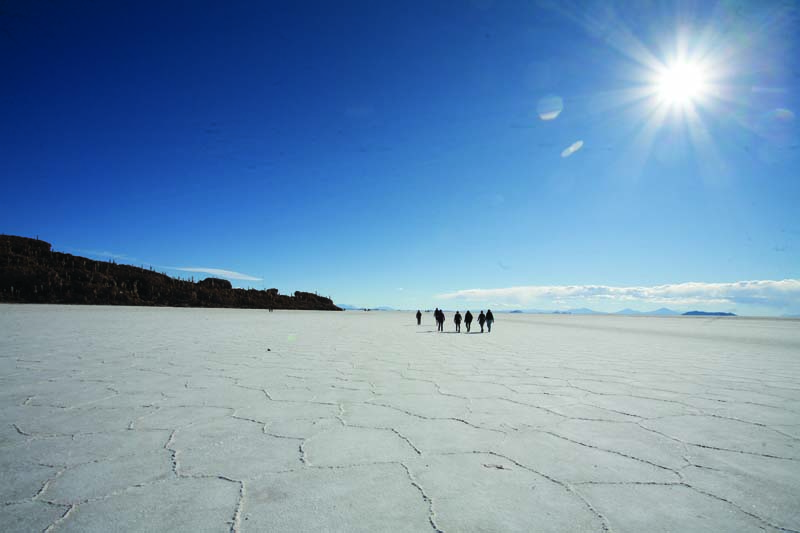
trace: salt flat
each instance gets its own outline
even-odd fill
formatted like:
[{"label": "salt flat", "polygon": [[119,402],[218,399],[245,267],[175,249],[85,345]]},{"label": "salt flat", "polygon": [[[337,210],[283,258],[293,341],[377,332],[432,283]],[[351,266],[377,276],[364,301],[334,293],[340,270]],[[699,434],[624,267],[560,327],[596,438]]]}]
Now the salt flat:
[{"label": "salt flat", "polygon": [[793,320],[519,315],[499,314],[492,334],[437,334],[429,313],[418,328],[412,313],[310,312],[1,305],[0,310],[0,498],[0,529],[7,531],[483,531],[800,531],[800,323]]}]

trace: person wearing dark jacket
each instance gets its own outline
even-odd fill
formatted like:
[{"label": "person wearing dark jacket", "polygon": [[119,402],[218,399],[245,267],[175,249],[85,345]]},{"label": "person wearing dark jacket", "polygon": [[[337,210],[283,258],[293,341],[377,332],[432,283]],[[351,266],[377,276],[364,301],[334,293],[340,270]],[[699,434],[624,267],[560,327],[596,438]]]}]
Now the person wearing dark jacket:
[{"label": "person wearing dark jacket", "polygon": [[416,314],[417,324],[420,325],[421,323],[422,314],[420,310],[418,310]]},{"label": "person wearing dark jacket", "polygon": [[484,324],[486,320],[486,317],[483,312],[482,309],[478,317],[478,321],[481,329],[481,333],[485,332],[484,331]]},{"label": "person wearing dark jacket", "polygon": [[469,333],[470,331],[471,324],[473,320],[473,316],[469,310],[465,312],[464,319],[464,320],[467,332]]},{"label": "person wearing dark jacket", "polygon": [[455,327],[455,329],[457,333],[461,331],[460,329],[462,320],[462,316],[459,311],[457,311],[454,317]]},{"label": "person wearing dark jacket", "polygon": [[443,326],[446,319],[444,312],[441,310],[439,310],[439,317],[440,319],[438,325],[438,331],[444,332],[443,331]]},{"label": "person wearing dark jacket", "polygon": [[486,321],[488,332],[491,332],[492,325],[494,321],[494,318],[492,313],[491,310],[487,310],[486,317]]}]

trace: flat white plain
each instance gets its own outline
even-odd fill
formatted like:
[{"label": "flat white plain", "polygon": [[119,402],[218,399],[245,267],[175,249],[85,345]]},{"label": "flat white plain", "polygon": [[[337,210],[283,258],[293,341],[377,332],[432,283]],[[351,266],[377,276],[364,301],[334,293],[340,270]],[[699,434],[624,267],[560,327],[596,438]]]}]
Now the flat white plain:
[{"label": "flat white plain", "polygon": [[411,312],[320,312],[0,305],[0,499],[0,525],[4,531],[616,531],[800,531],[800,322],[789,320],[710,318],[516,315],[500,314],[491,334],[455,334],[450,311],[445,333],[436,333],[429,313],[418,328]]}]

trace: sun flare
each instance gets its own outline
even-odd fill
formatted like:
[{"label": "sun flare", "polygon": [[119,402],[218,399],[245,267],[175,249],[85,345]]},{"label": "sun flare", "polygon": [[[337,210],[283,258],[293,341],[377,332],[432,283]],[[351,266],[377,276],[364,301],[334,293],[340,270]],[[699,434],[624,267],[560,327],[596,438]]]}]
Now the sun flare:
[{"label": "sun flare", "polygon": [[667,66],[659,75],[656,81],[655,86],[659,99],[663,102],[670,104],[684,105],[693,103],[704,95],[707,89],[707,79],[700,64],[685,62]]}]

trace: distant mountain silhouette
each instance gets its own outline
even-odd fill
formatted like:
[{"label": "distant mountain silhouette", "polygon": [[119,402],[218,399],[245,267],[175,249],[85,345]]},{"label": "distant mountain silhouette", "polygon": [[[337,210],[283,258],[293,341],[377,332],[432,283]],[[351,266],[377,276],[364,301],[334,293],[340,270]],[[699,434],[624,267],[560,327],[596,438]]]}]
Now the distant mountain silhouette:
[{"label": "distant mountain silhouette", "polygon": [[679,315],[681,314],[677,311],[676,311],[663,307],[656,310],[647,313],[645,313],[649,315],[670,316],[674,316]]},{"label": "distant mountain silhouette", "polygon": [[712,312],[700,311],[694,310],[696,311],[691,311],[683,313],[683,316],[738,316],[734,313],[722,312]]},{"label": "distant mountain silhouette", "polygon": [[666,316],[673,316],[681,314],[676,311],[666,308],[660,308],[656,310],[650,311],[639,311],[628,308],[620,310],[612,314],[621,315],[627,315],[636,316],[643,315]]},{"label": "distant mountain silhouette", "polygon": [[338,304],[338,308],[339,307],[344,310],[372,311],[396,311],[397,309],[391,307],[385,306],[371,307],[357,306],[349,304]]},{"label": "distant mountain silhouette", "polygon": [[311,293],[298,291],[292,296],[278,294],[278,289],[257,290],[234,289],[229,281],[216,278],[207,278],[198,282],[176,279],[161,273],[133,266],[95,260],[52,251],[50,243],[35,239],[0,234],[0,302],[149,306],[250,308],[267,309],[341,310],[330,299]]}]

